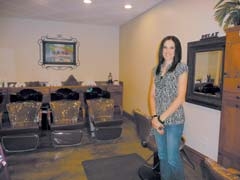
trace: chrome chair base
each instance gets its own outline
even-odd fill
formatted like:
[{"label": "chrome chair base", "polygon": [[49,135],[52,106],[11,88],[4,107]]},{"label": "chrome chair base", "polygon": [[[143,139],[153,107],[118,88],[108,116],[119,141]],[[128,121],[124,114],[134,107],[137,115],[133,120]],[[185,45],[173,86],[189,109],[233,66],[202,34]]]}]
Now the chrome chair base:
[{"label": "chrome chair base", "polygon": [[15,135],[3,136],[1,140],[3,148],[6,152],[19,152],[32,151],[37,149],[39,145],[39,135],[37,134],[31,134],[27,135]]},{"label": "chrome chair base", "polygon": [[51,132],[51,139],[53,147],[63,147],[72,146],[76,146],[81,144],[81,141],[83,136],[83,132],[80,130],[57,130],[59,131],[55,131]]},{"label": "chrome chair base", "polygon": [[160,173],[158,173],[151,168],[153,167],[147,167],[149,166],[142,165],[138,170],[138,174],[141,179],[142,180],[158,180],[162,179],[160,177]]}]

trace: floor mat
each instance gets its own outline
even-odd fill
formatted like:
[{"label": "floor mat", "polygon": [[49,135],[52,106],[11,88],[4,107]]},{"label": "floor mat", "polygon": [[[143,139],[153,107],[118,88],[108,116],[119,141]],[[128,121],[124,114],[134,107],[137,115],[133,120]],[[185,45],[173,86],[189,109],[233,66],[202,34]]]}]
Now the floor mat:
[{"label": "floor mat", "polygon": [[138,176],[138,168],[144,163],[144,159],[137,154],[133,153],[135,154],[131,154],[106,158],[91,160],[87,160],[82,163],[88,180],[141,180]]}]

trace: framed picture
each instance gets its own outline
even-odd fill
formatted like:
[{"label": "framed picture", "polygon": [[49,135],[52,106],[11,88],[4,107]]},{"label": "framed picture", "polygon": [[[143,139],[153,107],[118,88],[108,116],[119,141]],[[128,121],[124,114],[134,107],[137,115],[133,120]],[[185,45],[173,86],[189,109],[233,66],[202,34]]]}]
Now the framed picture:
[{"label": "framed picture", "polygon": [[65,38],[60,35],[56,36],[58,37],[52,37],[44,36],[38,41],[40,50],[40,54],[39,65],[40,65],[45,68],[50,68],[58,70],[63,70],[68,68],[73,69],[79,66],[80,65],[78,57],[79,56],[79,52],[78,50],[79,46],[79,42],[74,38]]},{"label": "framed picture", "polygon": [[76,65],[76,42],[67,42],[49,41],[43,41],[43,64],[46,65]]}]

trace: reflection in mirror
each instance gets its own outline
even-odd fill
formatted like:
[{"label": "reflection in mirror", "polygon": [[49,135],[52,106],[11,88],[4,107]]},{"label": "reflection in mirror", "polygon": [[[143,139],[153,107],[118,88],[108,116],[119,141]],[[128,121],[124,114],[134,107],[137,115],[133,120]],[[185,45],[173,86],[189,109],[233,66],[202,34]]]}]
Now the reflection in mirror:
[{"label": "reflection in mirror", "polygon": [[187,61],[189,69],[188,79],[188,83],[186,101],[191,103],[216,109],[221,109],[222,80],[223,68],[223,63],[225,47],[225,37],[215,37],[211,38],[203,39],[199,41],[189,42],[188,45],[188,59]]},{"label": "reflection in mirror", "polygon": [[194,93],[201,93],[208,96],[213,96],[220,97],[220,89],[222,85],[222,62],[223,52],[220,50],[216,50],[218,51],[214,51],[200,52],[196,53],[195,66],[194,88]]}]

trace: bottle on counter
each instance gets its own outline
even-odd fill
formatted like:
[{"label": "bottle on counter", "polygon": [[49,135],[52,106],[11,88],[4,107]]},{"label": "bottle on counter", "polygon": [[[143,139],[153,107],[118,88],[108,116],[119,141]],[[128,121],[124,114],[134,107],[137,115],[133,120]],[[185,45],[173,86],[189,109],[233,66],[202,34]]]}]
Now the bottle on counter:
[{"label": "bottle on counter", "polygon": [[106,81],[110,84],[114,83],[113,82],[112,77],[112,73],[110,72],[108,76],[108,81]]}]

